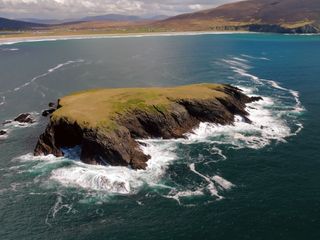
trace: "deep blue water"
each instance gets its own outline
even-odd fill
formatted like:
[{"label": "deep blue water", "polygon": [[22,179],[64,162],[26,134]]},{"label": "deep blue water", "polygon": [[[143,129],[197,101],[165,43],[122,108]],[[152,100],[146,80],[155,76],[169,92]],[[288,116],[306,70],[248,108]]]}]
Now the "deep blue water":
[{"label": "deep blue water", "polygon": [[[0,239],[200,239],[289,239],[320,239],[320,155],[319,151],[320,135],[320,36],[299,36],[260,34],[221,35],[171,36],[32,42],[0,46],[0,122],[13,118],[23,112],[30,112],[38,119],[37,123],[30,126],[5,125],[0,128],[8,130],[8,135],[0,139]],[[229,83],[241,88],[248,94],[263,96],[264,100],[247,106],[253,125],[243,123],[238,117],[234,126],[218,126],[203,124],[186,140],[169,141],[157,140],[146,140],[147,146],[143,150],[152,155],[148,170],[136,172],[126,168],[112,167],[86,166],[78,161],[77,149],[67,150],[66,158],[42,157],[34,158],[31,154],[39,135],[44,129],[49,120],[38,115],[51,102],[69,93],[90,88],[181,85],[201,82],[216,82]]]}]

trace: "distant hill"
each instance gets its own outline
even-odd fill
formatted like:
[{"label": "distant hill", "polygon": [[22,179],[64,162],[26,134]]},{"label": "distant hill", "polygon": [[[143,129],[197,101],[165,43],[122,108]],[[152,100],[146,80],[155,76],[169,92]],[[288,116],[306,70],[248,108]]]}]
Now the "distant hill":
[{"label": "distant hill", "polygon": [[47,25],[43,24],[33,23],[29,22],[14,20],[9,19],[0,17],[0,31],[13,30],[25,30],[27,29],[44,27]]},{"label": "distant hill", "polygon": [[31,21],[18,21],[0,18],[0,30],[24,30],[45,27],[43,28],[63,34],[66,32],[86,34],[89,33],[126,33],[149,32],[168,32],[191,31],[244,31],[265,32],[288,33],[320,33],[320,0],[247,0],[223,5],[219,7],[202,11],[180,15],[173,17],[159,16],[149,17],[115,14],[109,14],[97,16],[90,16],[78,19],[52,20],[26,19]]},{"label": "distant hill", "polygon": [[114,14],[106,14],[108,15],[90,16],[83,18],[79,19],[79,21],[127,21],[136,21],[141,20],[141,18],[137,16],[126,15]]},{"label": "distant hill", "polygon": [[157,23],[158,27],[197,30],[242,30],[260,31],[283,32],[320,32],[320,0],[248,0],[229,4],[226,4],[216,8],[188,14],[179,15]]},{"label": "distant hill", "polygon": [[39,24],[52,25],[57,24],[61,24],[66,22],[70,22],[74,20],[70,19],[65,19],[61,20],[57,19],[48,19],[32,18],[23,18],[19,19],[15,19],[19,21],[30,22]]},{"label": "distant hill", "polygon": [[49,19],[31,18],[27,18],[15,19],[18,21],[30,22],[40,24],[51,25],[70,24],[88,22],[108,21],[109,22],[132,22],[149,20],[152,21],[156,21],[163,20],[168,18],[170,17],[166,15],[144,16],[125,15],[117,14],[105,14],[107,15],[89,16],[81,18],[65,19]]},{"label": "distant hill", "polygon": [[134,21],[153,20],[163,20],[168,18],[169,17],[165,15],[161,15],[149,16],[150,17],[144,16],[127,15],[115,14],[106,14],[108,15],[90,16],[83,18],[77,20],[80,21],[116,21],[127,22]]}]

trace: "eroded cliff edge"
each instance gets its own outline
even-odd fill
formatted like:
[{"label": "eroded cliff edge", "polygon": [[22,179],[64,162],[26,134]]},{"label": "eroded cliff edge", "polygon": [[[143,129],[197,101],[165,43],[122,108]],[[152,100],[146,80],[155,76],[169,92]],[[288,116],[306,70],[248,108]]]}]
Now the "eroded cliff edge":
[{"label": "eroded cliff edge", "polygon": [[137,139],[154,138],[183,138],[185,133],[192,131],[201,122],[210,122],[224,125],[233,124],[235,115],[241,115],[246,122],[251,123],[247,117],[246,104],[262,99],[258,97],[248,97],[239,89],[230,85],[214,84],[196,84],[185,86],[166,88],[144,88],[110,89],[91,90],[74,94],[63,98],[58,101],[58,108],[52,115],[49,123],[44,133],[40,136],[34,152],[35,155],[45,155],[52,154],[56,156],[63,156],[62,148],[81,146],[81,159],[84,163],[121,166],[130,166],[134,169],[145,169],[150,156],[145,155],[140,148]]}]

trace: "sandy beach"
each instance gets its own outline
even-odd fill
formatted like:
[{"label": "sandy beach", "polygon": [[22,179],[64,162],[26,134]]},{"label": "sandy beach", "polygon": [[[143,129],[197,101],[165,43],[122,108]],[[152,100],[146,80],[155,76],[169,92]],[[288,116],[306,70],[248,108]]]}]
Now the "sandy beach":
[{"label": "sandy beach", "polygon": [[8,35],[8,36],[0,34],[0,45],[7,45],[24,42],[52,41],[64,40],[87,39],[91,39],[114,38],[126,38],[147,37],[170,36],[203,35],[231,34],[244,34],[250,32],[244,31],[228,31],[222,32],[202,31],[197,32],[168,32],[146,33],[137,33],[115,34],[82,34],[76,35],[78,34],[72,35],[52,35],[30,36],[22,36],[12,37],[12,35]]}]

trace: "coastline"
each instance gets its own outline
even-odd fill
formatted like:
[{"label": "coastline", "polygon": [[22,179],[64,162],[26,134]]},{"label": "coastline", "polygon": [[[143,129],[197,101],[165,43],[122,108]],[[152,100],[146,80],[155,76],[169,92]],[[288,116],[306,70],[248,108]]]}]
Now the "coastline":
[{"label": "coastline", "polygon": [[78,34],[72,35],[52,35],[30,36],[12,37],[12,35],[8,36],[4,35],[0,36],[0,45],[9,45],[26,42],[36,42],[51,41],[74,40],[88,39],[121,38],[131,38],[144,37],[179,36],[187,36],[208,35],[212,35],[235,34],[257,34],[257,33],[245,31],[223,31],[219,32],[211,31],[201,31],[197,32],[189,31],[187,32],[168,32],[146,33],[136,33],[114,34],[82,34],[76,35]]}]

